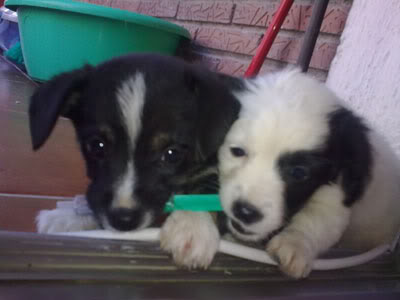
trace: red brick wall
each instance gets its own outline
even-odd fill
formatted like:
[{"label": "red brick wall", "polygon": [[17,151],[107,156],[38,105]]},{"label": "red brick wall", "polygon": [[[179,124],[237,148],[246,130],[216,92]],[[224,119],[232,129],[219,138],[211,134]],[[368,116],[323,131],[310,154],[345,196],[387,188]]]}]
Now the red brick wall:
[{"label": "red brick wall", "polygon": [[[201,46],[199,50],[204,60],[215,70],[236,75],[243,75],[256,49],[280,2],[279,0],[84,0],[92,3],[125,9],[169,20],[187,28],[191,33],[194,40]],[[279,68],[289,63],[295,63],[299,53],[306,28],[312,12],[312,0],[296,0],[275,41],[261,71],[262,72]],[[336,50],[352,1],[348,0],[331,0],[327,10],[310,65],[310,72],[324,80]]]}]

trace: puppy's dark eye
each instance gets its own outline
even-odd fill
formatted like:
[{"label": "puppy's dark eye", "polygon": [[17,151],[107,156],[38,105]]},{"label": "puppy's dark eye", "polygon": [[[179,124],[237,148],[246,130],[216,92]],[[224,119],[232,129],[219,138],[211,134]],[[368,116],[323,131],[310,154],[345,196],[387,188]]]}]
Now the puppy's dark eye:
[{"label": "puppy's dark eye", "polygon": [[179,147],[169,147],[171,148],[167,148],[163,153],[161,157],[161,161],[165,163],[171,164],[175,165],[180,163],[181,162],[182,162],[185,157],[185,151],[182,149],[177,148]]},{"label": "puppy's dark eye", "polygon": [[297,181],[303,181],[308,179],[309,177],[309,171],[306,167],[302,166],[293,166],[289,171],[289,173],[292,178],[293,179]]},{"label": "puppy's dark eye", "polygon": [[100,160],[104,159],[107,153],[108,147],[107,143],[104,138],[103,138],[99,136],[94,136],[86,141],[85,146],[86,153],[93,159]]},{"label": "puppy's dark eye", "polygon": [[231,147],[230,150],[232,155],[236,157],[242,157],[247,155],[246,151],[243,149],[239,147]]}]

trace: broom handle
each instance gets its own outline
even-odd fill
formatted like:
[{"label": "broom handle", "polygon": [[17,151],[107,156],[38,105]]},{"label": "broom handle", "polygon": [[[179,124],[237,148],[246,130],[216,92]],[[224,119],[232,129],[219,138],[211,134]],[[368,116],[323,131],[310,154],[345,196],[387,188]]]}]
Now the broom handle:
[{"label": "broom handle", "polygon": [[251,77],[257,75],[277,35],[294,1],[295,0],[282,0],[274,17],[271,23],[268,27],[266,32],[248,68],[245,73],[244,77]]}]

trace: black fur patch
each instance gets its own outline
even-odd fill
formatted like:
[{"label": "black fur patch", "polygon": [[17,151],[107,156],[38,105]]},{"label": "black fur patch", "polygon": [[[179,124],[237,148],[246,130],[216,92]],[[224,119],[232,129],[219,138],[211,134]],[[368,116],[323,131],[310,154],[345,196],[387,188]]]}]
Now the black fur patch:
[{"label": "black fur patch", "polygon": [[[291,217],[300,210],[311,196],[321,185],[326,184],[333,180],[337,175],[331,162],[320,154],[319,151],[299,151],[282,154],[278,161],[278,168],[282,179],[285,183],[285,191],[284,193],[286,210],[284,215],[289,218]],[[292,170],[299,167],[304,168],[308,174],[306,179],[298,180],[292,175]]]},{"label": "black fur patch", "polygon": [[309,151],[299,151],[282,154],[278,162],[277,166],[285,185],[285,190],[286,218],[290,218],[301,209],[316,190],[323,185],[333,183],[338,183],[342,186],[345,196],[344,205],[349,206],[362,197],[370,178],[372,165],[373,161],[372,156],[372,149],[368,139],[368,133],[369,129],[365,126],[362,120],[347,109],[343,108],[339,108],[327,116],[329,125],[329,133],[323,145],[320,149]]},{"label": "black fur patch", "polygon": [[364,124],[363,120],[345,108],[341,108],[329,114],[329,122],[330,134],[327,140],[326,147],[324,155],[330,159],[338,170],[340,177],[340,182],[345,193],[344,205],[350,206],[356,201],[361,198],[370,180],[373,163],[373,150],[368,138],[369,128]]}]

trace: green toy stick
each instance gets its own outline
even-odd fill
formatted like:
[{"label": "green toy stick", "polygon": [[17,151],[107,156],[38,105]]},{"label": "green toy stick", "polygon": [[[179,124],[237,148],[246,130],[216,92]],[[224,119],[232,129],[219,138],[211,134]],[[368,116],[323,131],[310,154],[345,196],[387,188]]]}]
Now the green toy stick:
[{"label": "green toy stick", "polygon": [[172,196],[170,200],[166,204],[164,208],[164,212],[168,212],[167,213],[178,210],[195,211],[222,211],[222,207],[220,203],[219,196],[218,194],[193,194],[189,195],[176,195]]}]

